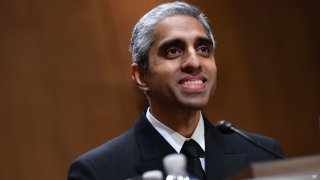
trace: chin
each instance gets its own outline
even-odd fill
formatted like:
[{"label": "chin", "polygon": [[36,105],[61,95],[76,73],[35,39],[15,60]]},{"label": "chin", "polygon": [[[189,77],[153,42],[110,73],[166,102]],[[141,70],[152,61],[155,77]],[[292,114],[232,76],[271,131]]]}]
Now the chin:
[{"label": "chin", "polygon": [[192,110],[192,111],[201,110],[207,105],[208,101],[203,101],[205,102],[186,102],[182,104],[185,109]]},{"label": "chin", "polygon": [[183,109],[195,111],[193,110],[200,110],[207,106],[208,103],[211,96],[210,93],[204,93],[206,94],[198,95],[189,95],[175,96],[177,97],[176,100],[181,107],[183,107]]}]

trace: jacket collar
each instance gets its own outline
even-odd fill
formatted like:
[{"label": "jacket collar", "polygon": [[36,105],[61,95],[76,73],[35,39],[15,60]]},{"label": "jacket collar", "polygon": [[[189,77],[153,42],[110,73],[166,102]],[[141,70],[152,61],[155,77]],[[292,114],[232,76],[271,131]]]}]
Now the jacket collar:
[{"label": "jacket collar", "polygon": [[[225,136],[218,131],[216,127],[209,122],[205,116],[204,118],[205,134],[206,152],[205,150],[206,174],[206,179],[225,179],[226,177],[231,175],[241,167],[242,167],[245,162],[246,157],[244,154],[240,154],[236,153],[227,140]],[[141,116],[135,127],[135,134],[139,150],[141,157],[141,163],[137,164],[136,168],[140,174],[147,171],[152,170],[160,170],[164,172],[164,169],[162,164],[162,160],[166,155],[171,154],[176,152],[170,145],[156,130],[149,122],[146,117],[144,112]]]},{"label": "jacket collar", "polygon": [[204,118],[205,126],[205,130],[206,154],[205,158],[206,164],[206,179],[224,179],[234,173],[244,165],[246,157],[244,154],[240,154],[236,152],[234,148],[230,145],[226,135],[222,134],[217,130],[216,126],[211,124],[206,118]]},{"label": "jacket collar", "polygon": [[141,116],[135,127],[135,134],[138,145],[141,155],[141,163],[137,165],[137,170],[141,173],[142,173],[149,170],[159,170],[163,171],[164,169],[162,163],[162,158],[169,154],[176,153],[176,152],[170,145],[156,130],[150,123],[147,119],[144,112]]}]

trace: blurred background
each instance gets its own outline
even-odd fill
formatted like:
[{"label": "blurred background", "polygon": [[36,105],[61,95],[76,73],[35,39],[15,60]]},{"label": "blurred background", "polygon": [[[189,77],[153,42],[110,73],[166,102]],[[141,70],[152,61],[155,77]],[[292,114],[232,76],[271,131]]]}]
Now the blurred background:
[{"label": "blurred background", "polygon": [[[128,49],[132,28],[141,16],[155,6],[166,1],[154,0],[68,0],[0,0],[0,155],[0,179],[7,180],[23,179],[28,180],[49,180],[66,179],[68,167],[73,159],[85,152],[111,139],[133,126],[142,111],[148,105],[143,95],[134,85],[130,77],[129,70],[131,59]],[[217,42],[216,57],[219,72],[218,87],[205,112],[206,116],[214,123],[222,119],[226,119],[232,122],[239,128],[256,133],[263,134],[277,139],[288,158],[320,154],[320,48],[320,3],[316,0],[271,0],[267,1],[245,0],[189,0],[204,11],[209,18]]]}]

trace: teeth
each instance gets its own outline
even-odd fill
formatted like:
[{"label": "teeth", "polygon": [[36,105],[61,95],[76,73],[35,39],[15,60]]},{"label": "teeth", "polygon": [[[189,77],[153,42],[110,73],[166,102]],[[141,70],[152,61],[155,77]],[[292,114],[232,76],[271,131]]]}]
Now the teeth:
[{"label": "teeth", "polygon": [[188,81],[184,81],[183,84],[202,84],[203,83],[202,80],[192,80]]}]

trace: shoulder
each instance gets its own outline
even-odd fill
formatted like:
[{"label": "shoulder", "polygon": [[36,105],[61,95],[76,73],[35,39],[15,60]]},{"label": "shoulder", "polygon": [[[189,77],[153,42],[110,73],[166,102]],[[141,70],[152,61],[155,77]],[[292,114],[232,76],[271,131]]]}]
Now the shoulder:
[{"label": "shoulder", "polygon": [[[91,150],[82,155],[75,160],[73,162],[70,167],[68,177],[69,180],[76,179],[106,179],[116,178],[116,175],[124,172],[116,172],[119,171],[126,171],[126,167],[130,167],[134,166],[135,159],[137,151],[137,146],[134,134],[134,130],[131,129],[119,136]],[[126,172],[129,174],[131,172]]]},{"label": "shoulder", "polygon": [[[238,152],[247,155],[248,160],[253,161],[272,160],[277,158],[277,157],[273,155],[257,145],[256,145],[252,143],[235,133],[234,133],[230,135],[224,135],[227,136],[228,142],[235,150],[236,148]],[[278,154],[283,155],[282,151],[279,145],[276,140],[270,137],[262,135],[244,131],[242,131],[243,133],[260,145],[273,151]]]},{"label": "shoulder", "polygon": [[[239,135],[235,133],[227,134],[220,132],[217,128],[215,124],[207,123],[208,128],[207,128],[211,133],[211,138],[215,138],[219,146],[220,146],[226,151],[235,153],[240,154],[245,154],[249,161],[254,160],[254,161],[259,160],[269,160],[277,158],[273,155],[267,152],[256,145],[250,142]],[[283,154],[279,145],[275,139],[262,135],[244,131],[239,130],[250,138],[262,145],[272,150],[281,155],[283,155]]]},{"label": "shoulder", "polygon": [[275,139],[270,137],[257,134],[248,132],[243,132],[246,134],[257,142],[264,146],[266,146],[277,153],[283,156],[283,154],[279,144],[278,143]]},{"label": "shoulder", "polygon": [[83,158],[84,159],[96,159],[107,158],[111,158],[118,154],[125,153],[135,147],[135,137],[132,128],[124,133],[117,137],[93,149],[82,155],[77,159],[79,159]]}]

